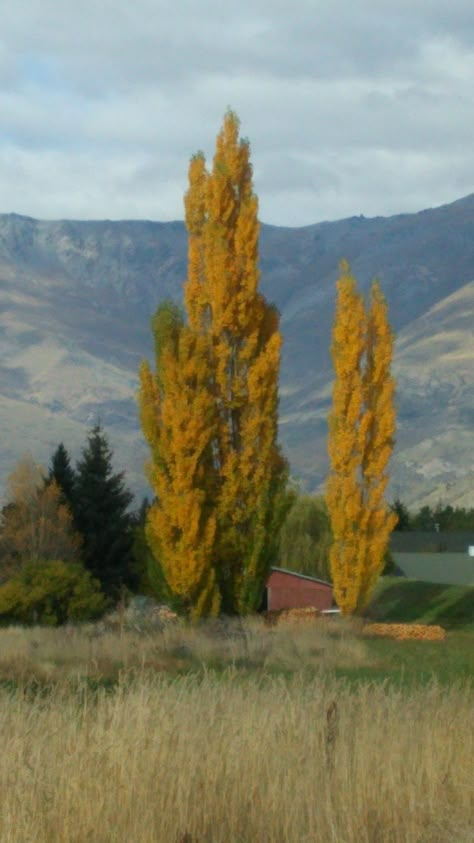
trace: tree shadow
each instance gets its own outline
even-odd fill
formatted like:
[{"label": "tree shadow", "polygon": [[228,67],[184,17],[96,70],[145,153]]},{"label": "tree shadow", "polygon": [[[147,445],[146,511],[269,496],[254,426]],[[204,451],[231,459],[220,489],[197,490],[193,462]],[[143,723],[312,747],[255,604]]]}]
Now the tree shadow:
[{"label": "tree shadow", "polygon": [[457,600],[442,609],[437,617],[437,621],[446,628],[451,629],[468,624],[474,624],[474,588],[470,588],[464,593]]},{"label": "tree shadow", "polygon": [[[423,614],[434,612],[437,621],[444,617],[443,607],[440,605],[439,616],[436,610],[436,603],[442,601],[449,586],[437,583],[429,583],[422,581],[412,581],[402,580],[389,586],[377,597],[373,601],[367,609],[366,616],[369,620],[403,622],[414,622]],[[451,606],[445,608],[446,615],[451,614]]]}]

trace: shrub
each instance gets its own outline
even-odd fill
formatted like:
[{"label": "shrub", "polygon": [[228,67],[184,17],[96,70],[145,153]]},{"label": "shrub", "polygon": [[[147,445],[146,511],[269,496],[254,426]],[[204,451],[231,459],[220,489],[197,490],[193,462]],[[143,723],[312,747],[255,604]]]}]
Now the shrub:
[{"label": "shrub", "polygon": [[100,589],[99,583],[79,564],[55,560],[41,563],[36,562],[25,565],[18,575],[0,587],[0,621],[7,623],[40,624],[54,626],[62,624],[69,620],[78,621],[93,620],[103,614],[107,607],[107,601]]}]

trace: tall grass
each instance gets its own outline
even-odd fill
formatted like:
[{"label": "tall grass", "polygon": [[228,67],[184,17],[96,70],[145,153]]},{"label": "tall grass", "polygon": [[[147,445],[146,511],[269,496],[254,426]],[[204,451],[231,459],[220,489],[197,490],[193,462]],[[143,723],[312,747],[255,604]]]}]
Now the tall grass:
[{"label": "tall grass", "polygon": [[[441,690],[436,684],[409,693],[367,684],[351,691],[340,682],[271,679],[235,682],[231,672],[222,680],[210,674],[203,678],[138,678],[130,685],[121,683],[114,693],[79,697],[58,686],[50,696],[32,702],[19,692],[1,695],[0,832],[1,843],[87,843],[145,843],[187,840],[217,843],[310,843],[449,843],[468,843],[474,827],[474,788],[472,764],[474,749],[473,697],[461,687]],[[328,723],[331,706],[336,713]]]},{"label": "tall grass", "polygon": [[[0,689],[0,840],[4,843],[320,843],[471,843],[474,839],[474,694],[468,683],[443,687],[434,681],[425,687],[397,688],[392,685],[367,683],[351,687],[322,670],[311,677],[303,669],[287,679],[269,675],[267,668],[276,659],[324,659],[331,665],[344,658],[366,658],[365,643],[346,630],[335,639],[326,631],[249,631],[248,642],[213,639],[202,630],[191,631],[178,627],[162,635],[142,639],[105,633],[99,640],[73,631],[67,651],[61,630],[2,631],[0,670],[14,672],[15,651],[23,661],[23,673],[16,674],[15,689]],[[91,692],[83,678],[99,670],[101,658],[104,668],[120,659],[121,671],[115,689]],[[169,672],[184,646],[195,653],[197,672],[178,677]],[[31,695],[27,682],[39,672],[49,693]],[[228,667],[216,674],[209,666],[226,649]],[[238,665],[244,651],[247,664],[258,663],[261,667],[242,673]]]},{"label": "tall grass", "polygon": [[237,621],[227,623],[224,628],[208,625],[194,627],[181,623],[166,626],[162,632],[138,630],[133,627],[122,632],[98,625],[57,629],[12,627],[0,630],[0,680],[25,681],[32,679],[43,681],[88,678],[116,679],[124,671],[149,669],[174,673],[186,669],[203,667],[224,668],[236,664],[249,670],[280,670],[300,668],[329,670],[336,667],[369,665],[373,661],[367,642],[356,636],[352,624],[339,621],[303,627],[268,629],[259,618],[248,618],[243,626]]}]

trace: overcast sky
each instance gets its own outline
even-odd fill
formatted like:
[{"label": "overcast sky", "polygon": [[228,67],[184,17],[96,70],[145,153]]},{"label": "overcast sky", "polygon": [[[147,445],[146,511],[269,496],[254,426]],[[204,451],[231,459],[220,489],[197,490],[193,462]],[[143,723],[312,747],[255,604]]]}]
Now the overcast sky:
[{"label": "overcast sky", "polygon": [[158,220],[182,219],[189,156],[201,148],[211,160],[216,136],[228,105],[239,114],[242,134],[250,139],[261,220],[290,227],[364,213],[367,217],[434,207],[474,192],[474,7],[471,0],[276,0],[20,0],[3,0],[0,36],[0,212],[15,212],[42,218],[111,219],[136,218]]}]

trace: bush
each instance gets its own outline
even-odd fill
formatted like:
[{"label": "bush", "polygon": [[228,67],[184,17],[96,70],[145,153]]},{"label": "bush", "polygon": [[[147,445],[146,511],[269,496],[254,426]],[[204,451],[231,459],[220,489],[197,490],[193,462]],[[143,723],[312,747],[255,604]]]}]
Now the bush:
[{"label": "bush", "polygon": [[19,574],[0,587],[0,621],[4,623],[41,624],[51,626],[57,626],[69,620],[76,621],[93,620],[103,614],[107,607],[107,601],[100,589],[99,583],[79,564],[60,561],[39,562],[26,564]]}]

